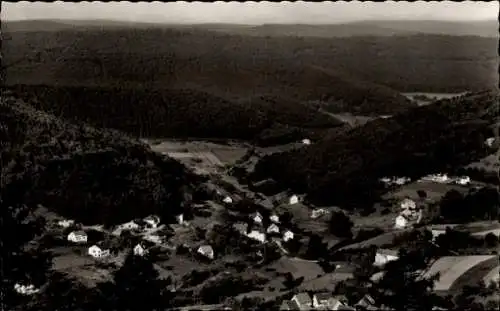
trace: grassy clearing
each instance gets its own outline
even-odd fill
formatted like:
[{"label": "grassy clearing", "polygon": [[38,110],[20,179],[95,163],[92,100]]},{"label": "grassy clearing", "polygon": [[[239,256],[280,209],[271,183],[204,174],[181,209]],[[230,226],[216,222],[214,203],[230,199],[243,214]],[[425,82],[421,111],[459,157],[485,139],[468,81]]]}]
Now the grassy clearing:
[{"label": "grassy clearing", "polygon": [[417,191],[422,190],[426,191],[427,195],[429,201],[438,201],[449,191],[454,189],[462,193],[467,193],[469,187],[451,184],[444,184],[429,182],[414,182],[403,186],[392,192],[384,196],[385,199],[395,198],[396,199],[402,199],[408,197],[411,199],[418,199]]}]

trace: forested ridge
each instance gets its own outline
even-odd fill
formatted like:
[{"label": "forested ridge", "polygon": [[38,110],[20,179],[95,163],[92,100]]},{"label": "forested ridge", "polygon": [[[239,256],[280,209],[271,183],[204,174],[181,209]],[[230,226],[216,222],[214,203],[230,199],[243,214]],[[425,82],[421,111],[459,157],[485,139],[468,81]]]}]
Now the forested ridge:
[{"label": "forested ridge", "polygon": [[317,203],[339,203],[354,202],[377,197],[381,190],[378,179],[384,176],[408,176],[414,178],[463,165],[483,157],[491,152],[484,144],[485,139],[493,135],[492,125],[498,121],[499,92],[480,92],[440,101],[431,105],[415,108],[388,119],[379,119],[348,131],[339,132],[305,148],[264,157],[256,166],[253,179],[261,179],[271,177],[295,190],[308,193],[311,200]]},{"label": "forested ridge", "polygon": [[173,160],[152,152],[147,146],[117,131],[94,128],[83,123],[71,124],[63,121],[52,115],[36,109],[13,96],[6,95],[1,97],[0,114],[2,143],[1,156],[2,168],[1,172],[2,182],[1,192],[2,206],[15,206],[22,204],[33,207],[40,204],[64,216],[89,224],[115,224],[153,213],[158,213],[165,217],[171,216],[180,209],[186,194],[195,186],[200,178],[187,171],[183,165]]},{"label": "forested ridge", "polygon": [[307,133],[316,129],[320,132],[343,125],[341,121],[328,115],[320,113],[314,108],[292,101],[284,101],[276,98],[263,96],[241,103],[232,102],[200,91],[167,89],[114,87],[62,87],[18,85],[12,88],[19,96],[33,102],[38,109],[45,110],[68,119],[87,122],[96,126],[118,129],[135,136],[148,137],[191,137],[240,139],[266,143],[270,135],[275,140],[287,142],[300,139]]}]

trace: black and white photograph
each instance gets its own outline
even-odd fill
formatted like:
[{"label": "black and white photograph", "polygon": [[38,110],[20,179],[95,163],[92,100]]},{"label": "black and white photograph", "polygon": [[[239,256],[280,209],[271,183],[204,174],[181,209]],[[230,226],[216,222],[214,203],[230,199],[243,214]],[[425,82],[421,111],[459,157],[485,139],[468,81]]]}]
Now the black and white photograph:
[{"label": "black and white photograph", "polygon": [[1,250],[0,310],[20,311],[353,310],[420,311],[455,310],[491,311],[500,309],[500,178],[499,1],[275,2],[47,2],[1,2],[0,189]]}]

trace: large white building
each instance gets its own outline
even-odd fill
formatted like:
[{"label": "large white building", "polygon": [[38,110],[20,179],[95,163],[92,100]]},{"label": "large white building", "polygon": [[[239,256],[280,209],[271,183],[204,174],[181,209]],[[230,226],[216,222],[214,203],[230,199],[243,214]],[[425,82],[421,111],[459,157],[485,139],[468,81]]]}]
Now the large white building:
[{"label": "large white building", "polygon": [[374,264],[376,266],[382,266],[386,264],[391,261],[397,260],[399,258],[398,253],[397,251],[385,249],[378,249],[376,253]]},{"label": "large white building", "polygon": [[88,238],[87,234],[83,231],[73,231],[67,236],[67,240],[76,243],[86,243]]},{"label": "large white building", "polygon": [[95,258],[102,258],[106,257],[110,255],[110,250],[108,249],[103,249],[96,245],[92,245],[94,246],[89,247],[88,252],[89,255]]}]

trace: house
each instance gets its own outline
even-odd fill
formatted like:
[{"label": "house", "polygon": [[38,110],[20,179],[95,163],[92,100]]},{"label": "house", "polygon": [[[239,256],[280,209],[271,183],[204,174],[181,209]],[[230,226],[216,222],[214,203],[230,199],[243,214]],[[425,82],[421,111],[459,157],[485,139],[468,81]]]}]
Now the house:
[{"label": "house", "polygon": [[320,208],[313,210],[311,213],[311,217],[312,219],[316,219],[324,215],[328,214],[328,211],[322,208]]},{"label": "house", "polygon": [[396,260],[399,258],[398,253],[397,251],[386,249],[380,249],[376,252],[374,264],[376,266],[382,266],[391,261]]},{"label": "house", "polygon": [[285,242],[290,240],[293,239],[294,239],[294,233],[292,231],[288,230],[286,230],[283,234],[283,239]]},{"label": "house", "polygon": [[403,185],[411,181],[411,179],[406,177],[398,177],[393,180],[393,183],[397,185]]},{"label": "house", "polygon": [[129,221],[129,222],[119,225],[119,229],[124,230],[136,230],[140,228],[140,226],[134,221]]},{"label": "house", "polygon": [[134,248],[133,250],[134,254],[134,255],[141,256],[145,255],[147,252],[147,251],[141,244],[137,244]]},{"label": "house", "polygon": [[395,218],[395,223],[394,228],[397,229],[403,229],[407,227],[408,223],[408,219],[403,215],[400,215]]},{"label": "house", "polygon": [[83,231],[73,231],[68,235],[67,240],[76,243],[86,243],[88,238],[87,234]]},{"label": "house", "polygon": [[423,181],[430,181],[438,183],[448,183],[450,180],[447,174],[434,174],[432,175],[425,176],[420,180]]},{"label": "house", "polygon": [[92,245],[94,246],[89,247],[88,252],[89,255],[95,258],[102,258],[106,257],[110,255],[110,250],[108,249],[103,249],[100,247],[96,245]]},{"label": "house", "polygon": [[492,147],[495,142],[495,137],[489,137],[491,138],[487,138],[485,141],[485,143],[488,147]]},{"label": "house", "polygon": [[23,295],[31,295],[36,293],[39,292],[39,289],[36,289],[33,284],[28,285],[24,285],[17,283],[14,286],[15,291],[20,294]]},{"label": "house", "polygon": [[233,201],[231,197],[227,196],[223,199],[223,201],[224,203],[229,204],[233,203]]},{"label": "house", "polygon": [[278,223],[280,222],[279,220],[279,216],[272,214],[274,215],[271,215],[269,219],[270,219],[270,221],[274,223]]},{"label": "house", "polygon": [[160,222],[160,220],[158,216],[154,215],[147,216],[149,217],[144,218],[144,222],[151,228],[157,228],[157,227]]},{"label": "house", "polygon": [[408,198],[406,198],[400,202],[400,206],[402,210],[415,209],[417,208],[416,202]]},{"label": "house", "polygon": [[184,222],[183,214],[178,214],[180,215],[176,215],[175,218],[178,224],[182,225]]},{"label": "house", "polygon": [[245,235],[250,238],[256,240],[262,243],[264,243],[266,241],[266,237],[264,233],[261,232],[256,230],[253,230],[249,233]]},{"label": "house", "polygon": [[456,183],[460,185],[466,185],[470,184],[471,180],[469,176],[460,176],[462,177],[458,177],[455,181],[455,183]]},{"label": "house", "polygon": [[262,224],[263,220],[263,216],[258,212],[256,212],[252,214],[251,217],[254,223],[261,224]]},{"label": "house", "polygon": [[310,145],[311,143],[310,139],[306,139],[308,138],[302,140],[302,144],[306,145]]},{"label": "house", "polygon": [[313,295],[312,304],[313,308],[317,309],[338,310],[342,303],[338,300],[332,297],[331,293],[325,293],[318,293]]},{"label": "house", "polygon": [[293,297],[291,300],[291,302],[293,302],[299,310],[310,310],[312,306],[312,301],[310,296],[308,295],[310,294],[303,292],[305,293],[299,293],[293,296]]},{"label": "house", "polygon": [[376,306],[375,305],[375,300],[369,295],[367,294],[361,298],[355,305],[355,307],[360,308],[364,310],[377,310]]},{"label": "house", "polygon": [[272,224],[267,228],[267,232],[268,234],[275,233],[279,233],[279,231],[280,231],[278,226],[277,225],[273,223],[274,224]]},{"label": "house", "polygon": [[299,199],[297,195],[292,195],[289,199],[289,203],[290,205],[297,204],[299,201]]},{"label": "house", "polygon": [[57,224],[61,227],[66,228],[70,227],[70,226],[74,225],[74,220],[59,220]]},{"label": "house", "polygon": [[214,260],[214,252],[213,248],[209,245],[203,245],[198,248],[197,252],[207,258],[212,260],[213,258]]},{"label": "house", "polygon": [[163,238],[161,236],[157,235],[145,235],[143,238],[144,240],[149,241],[156,244],[161,244],[163,242]]},{"label": "house", "polygon": [[392,180],[391,178],[387,177],[382,177],[384,178],[380,178],[379,181],[385,184],[391,184]]}]

